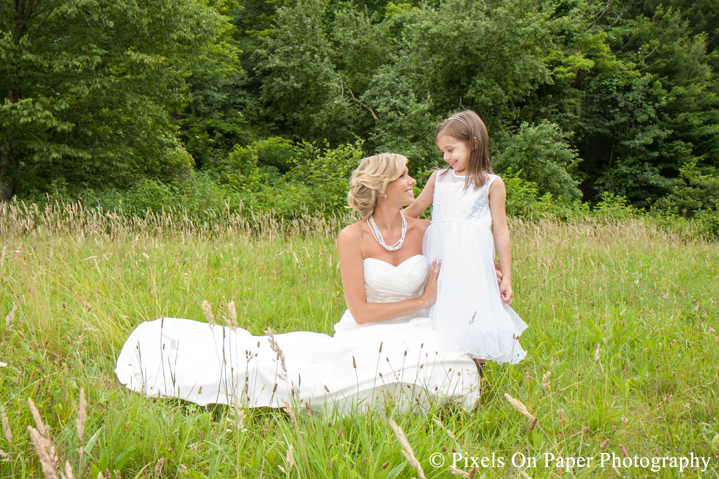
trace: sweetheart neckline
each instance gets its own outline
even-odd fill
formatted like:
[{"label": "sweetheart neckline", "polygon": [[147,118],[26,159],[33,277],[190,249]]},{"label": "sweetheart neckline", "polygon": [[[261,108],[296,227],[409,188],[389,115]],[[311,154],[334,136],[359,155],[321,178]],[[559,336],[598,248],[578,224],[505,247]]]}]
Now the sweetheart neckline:
[{"label": "sweetheart neckline", "polygon": [[400,267],[401,266],[411,260],[415,258],[420,257],[424,258],[422,254],[418,254],[408,258],[397,265],[394,265],[386,261],[381,260],[376,258],[368,257],[363,259],[363,261],[368,260],[374,260],[378,262],[383,263],[391,267],[396,268]]}]

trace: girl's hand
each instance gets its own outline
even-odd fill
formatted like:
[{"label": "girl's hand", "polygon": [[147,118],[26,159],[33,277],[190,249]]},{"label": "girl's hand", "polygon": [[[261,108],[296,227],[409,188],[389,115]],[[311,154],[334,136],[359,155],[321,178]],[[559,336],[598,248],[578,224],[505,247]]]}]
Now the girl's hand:
[{"label": "girl's hand", "polygon": [[511,282],[509,281],[502,280],[499,286],[500,294],[502,301],[508,305],[511,305],[513,297],[513,291],[511,286]]},{"label": "girl's hand", "polygon": [[429,307],[435,303],[437,298],[437,287],[438,277],[442,261],[433,260],[430,271],[429,279],[425,285],[421,298],[425,304],[425,308]]}]

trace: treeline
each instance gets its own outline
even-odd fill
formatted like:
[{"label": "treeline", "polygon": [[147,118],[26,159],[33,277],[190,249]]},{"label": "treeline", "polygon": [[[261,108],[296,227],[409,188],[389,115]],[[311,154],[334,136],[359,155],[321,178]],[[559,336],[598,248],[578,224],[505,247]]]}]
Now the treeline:
[{"label": "treeline", "polygon": [[362,156],[383,151],[399,152],[410,158],[410,170],[422,182],[442,162],[432,142],[437,124],[449,114],[468,107],[478,112],[489,128],[494,170],[509,180],[511,210],[517,214],[541,211],[581,211],[593,207],[649,211],[664,217],[696,218],[716,233],[719,226],[719,4],[711,0],[555,0],[455,0],[339,2],[324,0],[0,0],[0,93],[0,197],[81,199],[89,204],[144,209],[179,203],[193,210],[243,205],[289,215],[300,206],[332,212],[343,206],[347,176]]}]

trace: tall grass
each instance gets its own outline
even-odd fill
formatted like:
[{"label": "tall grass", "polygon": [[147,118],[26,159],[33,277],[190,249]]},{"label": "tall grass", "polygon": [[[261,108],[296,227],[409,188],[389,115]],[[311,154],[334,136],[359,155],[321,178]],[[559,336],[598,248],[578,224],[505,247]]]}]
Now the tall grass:
[{"label": "tall grass", "polygon": [[[164,316],[203,319],[202,301],[207,300],[217,312],[233,300],[240,326],[260,336],[269,326],[277,333],[303,329],[330,334],[344,307],[335,246],[336,233],[352,216],[326,219],[305,215],[284,223],[268,215],[218,213],[200,220],[175,210],[139,218],[61,203],[43,210],[30,205],[3,203],[0,207],[0,364],[0,402],[7,418],[7,433],[0,437],[0,477],[41,477],[43,469],[27,428],[37,426],[28,405],[28,397],[37,405],[56,455],[58,475],[68,461],[75,477],[240,477],[418,477],[388,419],[395,420],[427,478],[440,478],[455,473],[478,477],[537,477],[680,476],[678,469],[623,468],[599,467],[600,453],[645,457],[698,455],[713,458],[704,474],[694,467],[684,471],[684,477],[717,477],[719,445],[719,247],[687,234],[666,232],[642,220],[585,219],[567,223],[510,221],[514,255],[515,309],[530,326],[521,341],[530,354],[521,365],[487,365],[481,400],[472,412],[439,407],[426,414],[400,415],[393,411],[359,411],[351,416],[313,415],[293,405],[294,420],[284,411],[198,406],[177,401],[148,399],[124,389],[114,377],[115,360],[125,338],[138,323]],[[545,455],[595,458],[590,467],[558,468],[556,459],[545,469]],[[516,454],[537,458],[536,467],[513,467],[511,457]],[[79,436],[80,389],[86,396],[86,421]],[[505,398],[505,393],[524,404],[535,425]]]}]

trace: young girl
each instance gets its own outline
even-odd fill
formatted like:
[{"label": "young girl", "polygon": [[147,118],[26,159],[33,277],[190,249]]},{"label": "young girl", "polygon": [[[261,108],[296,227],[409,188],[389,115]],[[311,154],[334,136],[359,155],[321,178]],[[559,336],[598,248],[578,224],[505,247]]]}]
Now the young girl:
[{"label": "young girl", "polygon": [[[437,300],[430,310],[430,316],[436,329],[453,333],[457,345],[477,358],[503,362],[517,363],[527,355],[517,340],[527,326],[510,307],[513,298],[511,260],[511,245],[505,211],[506,192],[502,180],[491,172],[487,128],[475,112],[467,110],[447,118],[438,128],[435,139],[436,144],[449,168],[433,172],[425,188],[415,202],[403,211],[409,216],[418,217],[432,202],[433,206],[432,221],[424,236],[423,253],[430,260],[442,260],[442,267],[439,275]],[[494,266],[495,245],[503,277],[498,286]]]}]

